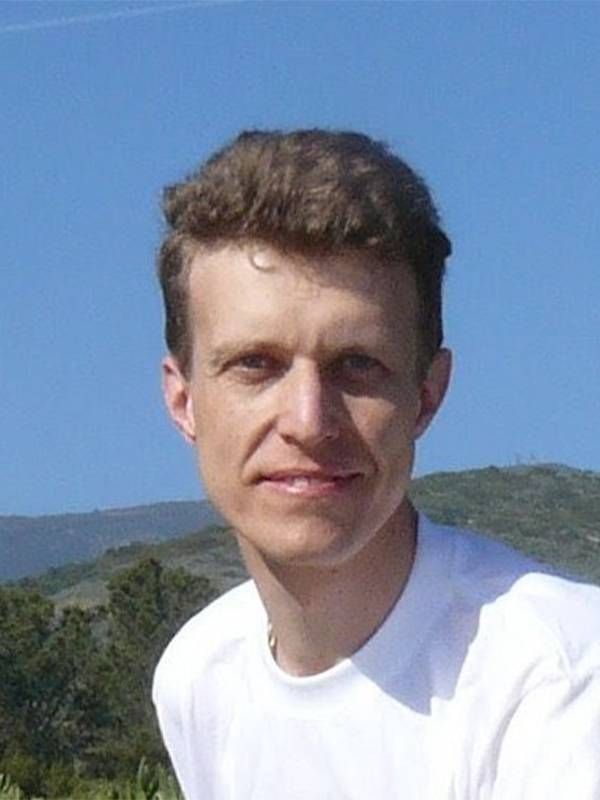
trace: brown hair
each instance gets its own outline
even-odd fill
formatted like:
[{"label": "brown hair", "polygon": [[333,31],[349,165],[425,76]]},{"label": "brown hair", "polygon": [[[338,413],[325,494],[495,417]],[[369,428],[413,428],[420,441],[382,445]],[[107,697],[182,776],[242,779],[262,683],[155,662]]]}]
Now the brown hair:
[{"label": "brown hair", "polygon": [[241,133],[233,142],[214,154],[189,179],[164,189],[163,208],[168,230],[158,256],[158,269],[166,311],[166,342],[185,374],[190,370],[191,348],[187,306],[189,267],[195,246],[212,247],[231,242],[256,241],[273,245],[282,250],[303,255],[332,254],[348,248],[371,251],[381,262],[406,262],[414,275],[420,306],[420,369],[426,368],[442,342],[441,293],[445,260],[451,251],[451,243],[439,225],[439,217],[426,184],[406,163],[389,151],[386,145],[359,133],[313,129],[285,133],[278,131],[251,131]]}]

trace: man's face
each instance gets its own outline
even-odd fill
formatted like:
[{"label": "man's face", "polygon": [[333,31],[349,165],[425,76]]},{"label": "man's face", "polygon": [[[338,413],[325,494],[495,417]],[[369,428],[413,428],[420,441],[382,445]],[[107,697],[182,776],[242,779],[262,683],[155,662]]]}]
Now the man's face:
[{"label": "man's face", "polygon": [[413,462],[414,442],[427,425],[443,398],[449,371],[448,353],[438,353],[426,380],[417,380],[417,303],[413,279],[407,269],[390,269],[352,253],[311,260],[285,255],[271,247],[232,246],[197,253],[191,266],[189,294],[193,355],[190,375],[184,377],[172,356],[165,360],[165,393],[172,416],[188,440],[194,442],[208,495],[238,532],[245,547],[279,563],[332,567],[353,556],[392,526],[403,504]]}]

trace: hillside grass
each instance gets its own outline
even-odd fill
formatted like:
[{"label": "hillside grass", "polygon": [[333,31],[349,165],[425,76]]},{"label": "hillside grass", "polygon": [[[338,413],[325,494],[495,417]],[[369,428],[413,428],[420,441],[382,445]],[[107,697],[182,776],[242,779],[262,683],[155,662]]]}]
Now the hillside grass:
[{"label": "hillside grass", "polygon": [[506,468],[489,467],[485,469],[448,473],[437,473],[414,481],[411,493],[417,506],[427,512],[434,521],[474,529],[498,538],[519,550],[571,575],[600,584],[600,474],[551,464]]}]

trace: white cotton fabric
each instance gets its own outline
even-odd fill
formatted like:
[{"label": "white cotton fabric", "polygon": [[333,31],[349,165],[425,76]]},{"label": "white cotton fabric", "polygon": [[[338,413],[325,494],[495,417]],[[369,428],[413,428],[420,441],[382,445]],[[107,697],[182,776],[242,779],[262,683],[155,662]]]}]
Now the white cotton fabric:
[{"label": "white cotton fabric", "polygon": [[533,562],[494,541],[469,532],[435,525],[420,515],[414,569],[400,599],[373,637],[351,658],[318,675],[300,678],[287,675],[275,664],[268,647],[266,613],[251,581],[229,592],[191,619],[171,641],[156,670],[153,695],[163,736],[186,800],[600,800],[600,589],[555,577]]}]

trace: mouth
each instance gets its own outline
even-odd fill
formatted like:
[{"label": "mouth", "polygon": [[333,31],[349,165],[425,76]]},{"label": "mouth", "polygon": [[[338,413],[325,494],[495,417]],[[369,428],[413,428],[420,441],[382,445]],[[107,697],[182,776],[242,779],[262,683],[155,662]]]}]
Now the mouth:
[{"label": "mouth", "polygon": [[360,472],[338,471],[313,471],[292,470],[288,471],[279,471],[262,476],[259,481],[262,486],[283,494],[300,497],[325,497],[341,493],[349,489],[360,476]]}]

